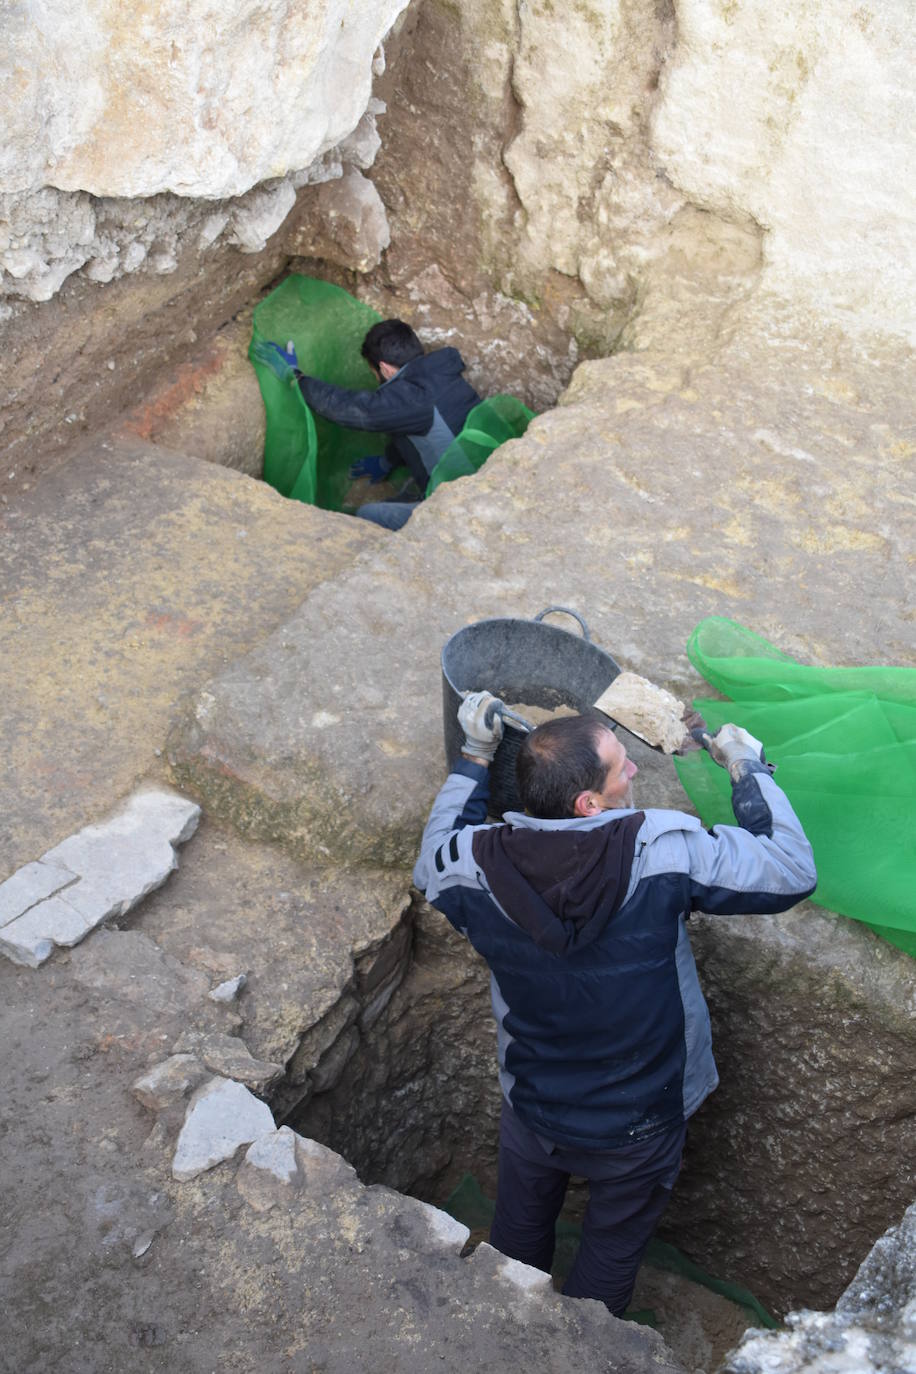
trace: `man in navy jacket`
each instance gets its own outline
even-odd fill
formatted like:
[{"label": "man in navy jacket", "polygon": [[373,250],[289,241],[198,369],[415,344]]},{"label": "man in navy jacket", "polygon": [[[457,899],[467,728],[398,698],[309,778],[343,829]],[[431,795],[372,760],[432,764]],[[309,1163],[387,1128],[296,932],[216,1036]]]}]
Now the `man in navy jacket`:
[{"label": "man in navy jacket", "polygon": [[360,351],[381,384],[376,390],[349,390],[300,372],[295,350],[264,341],[255,345],[255,356],[284,380],[296,383],[311,410],[342,427],[393,436],[384,457],[372,456],[356,461],[349,472],[352,478],[367,476],[375,483],[384,480],[397,466],[406,465],[411,474],[413,495],[407,499],[367,503],[356,514],[391,529],[401,528],[424,496],[430,475],[446,449],[461,430],[470,411],[481,399],[463,376],[465,365],[458,350],[450,347],[426,353],[415,331],[398,319],[378,322],[367,332]]},{"label": "man in navy jacket", "polygon": [[590,1181],[582,1244],[563,1291],[569,1296],[601,1298],[618,1317],[627,1308],[642,1255],[679,1172],[687,1120],[717,1084],[709,1020],[685,926],[691,912],[762,913],[783,911],[811,893],[817,881],[811,848],[787,799],[773,779],[759,742],[738,726],[726,725],[704,742],[715,761],[729,770],[736,826],[703,827],[699,819],[677,811],[634,808],[632,782],[637,770],[613,731],[596,715],[554,719],[530,734],[519,751],[517,772],[525,813],[507,813],[504,824],[487,825],[488,770],[503,731],[498,701],[486,692],[468,695],[459,709],[465,747],[434,802],[413,881],[486,960],[490,968],[502,1094],[498,1195],[490,1243],[510,1257],[549,1271],[554,1249],[554,1227],[571,1174]]}]

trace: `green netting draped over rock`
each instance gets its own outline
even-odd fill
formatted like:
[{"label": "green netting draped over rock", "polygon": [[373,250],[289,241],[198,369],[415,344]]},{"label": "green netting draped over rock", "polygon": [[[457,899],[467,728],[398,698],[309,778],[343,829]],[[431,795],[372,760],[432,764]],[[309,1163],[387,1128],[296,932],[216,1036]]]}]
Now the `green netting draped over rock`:
[{"label": "green netting draped over rock", "polygon": [[[299,389],[283,383],[268,369],[257,363],[248,353],[257,374],[267,418],[264,479],[284,496],[333,510],[341,510],[349,485],[348,468],[357,458],[384,452],[388,436],[345,429],[312,414]],[[262,339],[285,345],[292,339],[302,371],[347,388],[375,390],[378,381],[359,352],[367,330],[380,319],[378,313],[331,283],[299,275],[290,275],[254,310],[252,344]]]},{"label": "green netting draped over rock", "polygon": [[[694,702],[713,729],[730,720],[743,726],[763,742],[768,759],[778,765],[776,778],[794,806],[814,850],[819,882],[813,899],[827,908],[866,923],[888,941],[916,956],[916,669],[899,667],[820,668],[803,665],[735,621],[714,617],[700,622],[687,643],[688,656],[705,678],[732,701],[705,699]],[[703,751],[674,761],[682,783],[705,824],[733,823],[728,776]]]},{"label": "green netting draped over rock", "polygon": [[482,402],[470,411],[461,432],[446,450],[433,470],[427,488],[427,496],[443,483],[477,472],[495,449],[508,440],[522,436],[535,413],[516,398],[508,395],[496,395]]}]

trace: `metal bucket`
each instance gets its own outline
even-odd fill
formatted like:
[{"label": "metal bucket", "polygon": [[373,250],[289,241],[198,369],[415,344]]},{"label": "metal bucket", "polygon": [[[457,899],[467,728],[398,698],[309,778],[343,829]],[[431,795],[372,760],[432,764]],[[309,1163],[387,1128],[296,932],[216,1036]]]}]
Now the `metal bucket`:
[{"label": "metal bucket", "polygon": [[[462,628],[449,638],[441,653],[445,755],[450,767],[460,754],[464,736],[457,722],[457,713],[464,691],[488,690],[507,703],[525,703],[552,711],[562,704],[584,714],[621,670],[615,660],[592,642],[587,625],[578,613],[565,607],[550,606],[530,620],[505,618],[487,619]],[[503,737],[490,770],[490,814],[501,815],[506,811],[523,809],[515,781],[515,759],[526,732],[506,719]],[[576,618],[582,629],[582,636],[543,622],[545,616],[558,611]]]}]

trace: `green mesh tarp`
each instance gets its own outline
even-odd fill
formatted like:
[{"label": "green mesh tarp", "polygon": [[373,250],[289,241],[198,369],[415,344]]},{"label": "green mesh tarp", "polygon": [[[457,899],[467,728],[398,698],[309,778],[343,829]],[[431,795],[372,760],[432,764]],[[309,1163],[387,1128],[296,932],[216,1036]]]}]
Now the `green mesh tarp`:
[{"label": "green mesh tarp", "polygon": [[[776,1328],[779,1324],[750,1292],[739,1285],[710,1276],[674,1246],[653,1238],[649,1243],[643,1262],[654,1268],[677,1274],[717,1293],[744,1308],[751,1323],[768,1328]],[[444,1210],[469,1228],[473,1243],[487,1239],[494,1212],[494,1203],[482,1191],[473,1175],[465,1174],[444,1205]],[[581,1225],[561,1217],[555,1225],[556,1243],[552,1275],[561,1285],[572,1267],[581,1238]],[[626,1312],[626,1319],[654,1326],[654,1313],[649,1309]]]},{"label": "green mesh tarp", "polygon": [[433,470],[427,488],[427,496],[443,483],[477,472],[495,449],[508,440],[523,435],[534,413],[518,399],[508,395],[496,395],[482,402],[470,411],[461,432],[446,450]]},{"label": "green mesh tarp", "polygon": [[[341,510],[349,487],[348,468],[359,457],[383,453],[388,436],[345,429],[312,414],[298,387],[290,387],[252,358],[265,406],[267,420],[264,479],[285,496],[328,509]],[[374,390],[378,382],[359,351],[366,333],[380,316],[340,288],[324,281],[294,274],[285,279],[254,311],[252,343],[265,339],[285,346],[292,339],[302,371],[343,387]]]},{"label": "green mesh tarp", "polygon": [[[732,720],[763,741],[768,759],[778,765],[776,779],[790,799],[813,847],[819,882],[813,899],[827,908],[868,924],[886,940],[916,956],[916,669],[899,667],[819,668],[803,665],[735,621],[714,617],[700,622],[688,641],[688,656],[705,678],[732,701],[705,699],[694,702],[712,728]],[[683,785],[705,824],[733,823],[728,776],[703,751],[674,761]]]}]

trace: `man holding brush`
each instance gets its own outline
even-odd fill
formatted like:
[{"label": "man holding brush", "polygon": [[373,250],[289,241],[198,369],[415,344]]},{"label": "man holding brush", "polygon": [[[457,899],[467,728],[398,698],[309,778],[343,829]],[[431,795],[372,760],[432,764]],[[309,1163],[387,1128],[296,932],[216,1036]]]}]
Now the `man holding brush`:
[{"label": "man holding brush", "polygon": [[465,744],[433,806],[414,873],[415,883],[490,965],[502,1095],[498,1195],[490,1243],[510,1257],[549,1272],[554,1251],[554,1225],[571,1175],[588,1179],[589,1195],[580,1249],[563,1291],[569,1296],[598,1298],[620,1317],[629,1303],[641,1258],[679,1173],[687,1120],[718,1083],[708,1016],[685,927],[692,911],[753,914],[783,911],[810,894],[817,882],[811,848],[785,795],[771,777],[760,743],[739,726],[727,725],[703,740],[714,761],[729,771],[736,824],[705,830],[697,818],[682,812],[634,808],[633,783],[637,770],[612,729],[597,714],[553,719],[528,734],[517,755],[517,782],[526,813],[508,813],[503,824],[487,824],[488,771],[502,735],[501,703],[487,692],[468,694],[457,712]]}]

